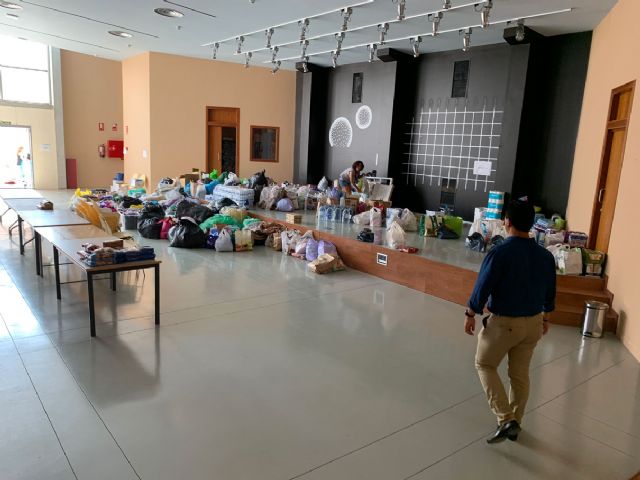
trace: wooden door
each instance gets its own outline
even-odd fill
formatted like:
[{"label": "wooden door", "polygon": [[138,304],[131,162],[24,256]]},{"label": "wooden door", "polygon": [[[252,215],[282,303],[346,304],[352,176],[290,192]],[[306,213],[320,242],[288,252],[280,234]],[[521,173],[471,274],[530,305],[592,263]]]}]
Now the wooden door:
[{"label": "wooden door", "polygon": [[601,164],[594,203],[589,244],[591,248],[602,251],[607,252],[613,223],[626,142],[628,124],[630,118],[635,86],[635,81],[612,90],[609,113],[605,134]]},{"label": "wooden door", "polygon": [[[221,174],[225,169],[232,171],[237,174],[239,171],[239,118],[240,110],[237,108],[221,107],[207,107],[206,112],[207,144],[207,167],[209,172],[215,169]],[[229,151],[229,145],[235,141],[235,145],[232,145],[232,152]],[[230,135],[235,138],[230,140]]]}]

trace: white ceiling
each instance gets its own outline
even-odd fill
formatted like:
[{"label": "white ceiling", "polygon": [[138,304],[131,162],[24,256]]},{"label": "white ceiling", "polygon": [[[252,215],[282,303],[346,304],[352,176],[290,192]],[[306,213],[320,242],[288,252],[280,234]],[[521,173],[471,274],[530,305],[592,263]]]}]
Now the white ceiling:
[{"label": "white ceiling", "polygon": [[[26,38],[61,48],[111,59],[121,60],[146,51],[162,52],[210,59],[212,49],[202,45],[306,17],[362,2],[362,0],[255,0],[255,4],[247,0],[75,0],[10,0],[24,7],[21,11],[0,8],[0,34]],[[592,30],[615,4],[617,0],[494,0],[491,21],[511,19],[572,7],[572,12],[526,20],[526,24],[546,36]],[[455,49],[462,45],[457,29],[479,23],[479,16],[471,6],[446,13],[441,24],[441,30],[455,29],[457,31],[424,38],[420,49],[422,53]],[[369,4],[355,8],[349,28],[396,20],[396,5],[390,0],[374,0]],[[429,33],[432,25],[423,17],[391,23],[388,38],[398,38]],[[273,43],[295,42],[293,46],[281,47],[279,58],[300,56],[299,28],[294,24],[275,29]],[[336,12],[311,19],[309,37],[338,31],[342,22],[340,14]],[[471,45],[484,45],[502,42],[503,23],[484,29],[474,28]],[[406,0],[406,16],[421,14],[441,9],[443,0]],[[374,27],[346,34],[343,47],[378,41],[378,30]],[[367,61],[366,46],[343,51],[339,59],[340,64]],[[221,44],[218,59],[244,63],[244,55],[235,55],[235,40]],[[335,48],[336,41],[332,36],[311,41],[307,53],[327,51]],[[161,17],[152,11],[158,7],[170,7],[184,12],[185,18],[175,19]],[[245,48],[260,48],[265,46],[264,32],[246,37]],[[267,50],[253,54],[252,65],[270,61],[271,53]],[[108,30],[123,30],[134,35],[130,40],[108,35]],[[389,47],[410,51],[409,40],[388,43]],[[310,63],[331,64],[329,53],[311,58]],[[474,0],[452,0],[453,6],[469,3]],[[294,68],[292,62],[283,62],[282,68]],[[5,13],[17,13],[18,19],[8,18]]]}]

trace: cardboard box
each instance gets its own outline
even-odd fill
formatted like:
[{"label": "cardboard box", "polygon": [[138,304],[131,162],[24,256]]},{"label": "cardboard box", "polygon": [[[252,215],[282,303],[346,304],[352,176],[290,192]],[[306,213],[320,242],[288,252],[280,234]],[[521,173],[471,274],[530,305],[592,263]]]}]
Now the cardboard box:
[{"label": "cardboard box", "polygon": [[299,214],[288,213],[285,217],[285,221],[288,223],[295,224],[301,224],[302,220],[302,216],[303,215]]}]

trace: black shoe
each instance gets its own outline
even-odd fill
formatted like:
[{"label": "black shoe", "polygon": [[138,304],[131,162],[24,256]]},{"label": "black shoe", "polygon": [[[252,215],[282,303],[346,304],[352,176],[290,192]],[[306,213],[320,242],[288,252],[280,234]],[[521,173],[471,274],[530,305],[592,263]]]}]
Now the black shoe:
[{"label": "black shoe", "polygon": [[491,437],[486,440],[488,444],[500,443],[507,439],[514,441],[517,440],[518,434],[520,433],[521,429],[517,421],[513,420],[506,423],[498,427],[496,431]]}]

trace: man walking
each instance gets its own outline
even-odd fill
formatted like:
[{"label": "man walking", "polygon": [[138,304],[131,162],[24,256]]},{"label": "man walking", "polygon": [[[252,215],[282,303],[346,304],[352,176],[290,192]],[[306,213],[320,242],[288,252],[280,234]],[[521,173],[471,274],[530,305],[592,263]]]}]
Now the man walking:
[{"label": "man walking", "polygon": [[[507,209],[505,223],[508,236],[504,243],[490,250],[483,262],[465,314],[465,332],[470,335],[474,334],[476,326],[475,316],[482,313],[486,305],[491,315],[482,320],[484,328],[479,333],[475,362],[479,377],[491,408],[498,420],[498,429],[486,442],[490,444],[499,443],[507,439],[515,441],[521,429],[521,424],[529,394],[529,368],[534,349],[539,339],[548,332],[547,314],[554,310],[556,289],[555,261],[552,254],[529,238],[528,233],[534,222],[535,213],[532,205],[525,198],[511,202]],[[496,370],[506,355],[508,358],[508,373],[510,381],[509,397]]]}]

